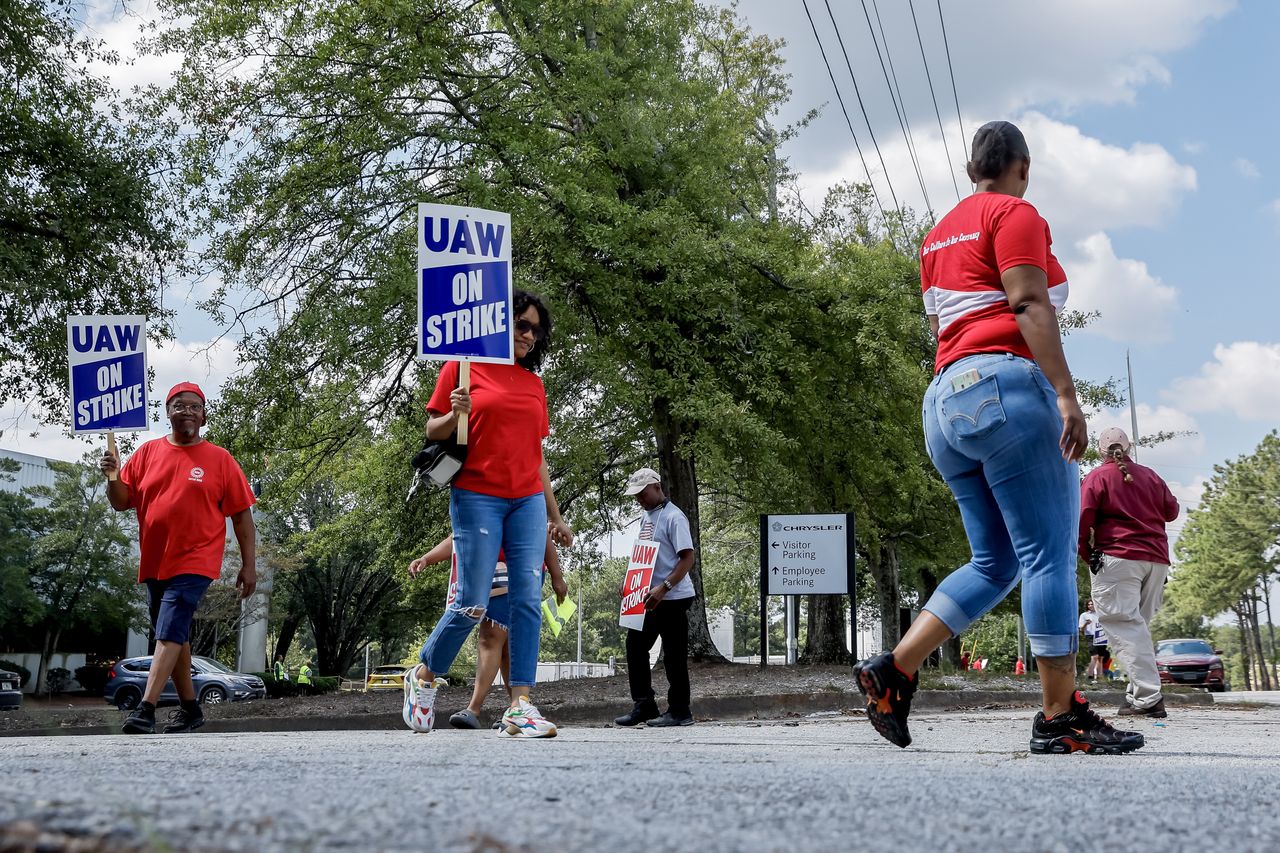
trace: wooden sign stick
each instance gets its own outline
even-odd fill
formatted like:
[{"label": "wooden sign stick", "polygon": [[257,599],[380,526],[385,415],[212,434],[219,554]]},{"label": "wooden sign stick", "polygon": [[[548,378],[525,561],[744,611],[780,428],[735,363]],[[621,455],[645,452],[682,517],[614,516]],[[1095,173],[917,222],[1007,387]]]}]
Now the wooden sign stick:
[{"label": "wooden sign stick", "polygon": [[114,431],[107,431],[107,451],[117,458],[117,469],[107,475],[108,481],[117,481],[119,474],[119,460],[118,453]]},{"label": "wooden sign stick", "polygon": [[[464,413],[458,421],[456,429],[457,443],[464,446],[468,444],[468,416]],[[458,387],[469,391],[470,385],[470,361],[462,361],[459,366],[459,382]]]}]

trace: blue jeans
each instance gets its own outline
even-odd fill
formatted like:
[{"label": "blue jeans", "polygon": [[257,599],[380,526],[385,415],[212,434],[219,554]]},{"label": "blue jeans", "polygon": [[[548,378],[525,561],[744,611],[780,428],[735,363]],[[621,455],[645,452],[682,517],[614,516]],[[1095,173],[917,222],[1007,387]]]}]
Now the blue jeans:
[{"label": "blue jeans", "polygon": [[[1023,616],[1032,654],[1043,658],[1075,654],[1077,647],[1076,541],[1080,495],[1078,466],[1063,459],[1058,444],[1062,428],[1056,394],[1035,362],[1009,354],[984,354],[967,357],[948,366],[930,385],[923,404],[924,432],[929,456],[957,499],[973,558],[944,579],[924,608],[958,634],[1000,602],[1021,579]],[[954,389],[953,380],[975,370],[980,379],[959,391]]]},{"label": "blue jeans", "polygon": [[508,604],[510,611],[510,685],[515,688],[535,685],[542,615],[540,605],[543,566],[547,540],[547,514],[543,492],[517,499],[500,498],[454,487],[451,492],[450,507],[454,541],[453,546],[458,562],[458,594],[435,627],[421,650],[420,659],[433,674],[446,674],[469,634],[485,615],[499,550],[503,550],[508,569]]}]

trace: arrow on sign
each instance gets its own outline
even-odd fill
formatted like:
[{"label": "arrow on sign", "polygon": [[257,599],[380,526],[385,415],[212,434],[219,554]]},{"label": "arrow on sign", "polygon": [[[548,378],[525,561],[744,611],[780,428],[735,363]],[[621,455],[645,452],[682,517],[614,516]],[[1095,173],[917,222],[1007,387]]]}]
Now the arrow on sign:
[{"label": "arrow on sign", "polygon": [[780,547],[780,543],[776,542],[771,542],[771,547],[775,548]]},{"label": "arrow on sign", "polygon": [[772,570],[773,574],[776,575],[778,574],[779,570],[776,566]]}]

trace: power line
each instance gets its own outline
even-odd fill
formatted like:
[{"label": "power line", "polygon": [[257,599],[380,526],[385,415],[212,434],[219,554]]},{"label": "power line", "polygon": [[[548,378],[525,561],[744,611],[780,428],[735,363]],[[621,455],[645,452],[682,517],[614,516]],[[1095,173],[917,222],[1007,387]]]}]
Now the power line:
[{"label": "power line", "polygon": [[[904,110],[899,106],[900,92],[895,95],[896,73],[892,84],[890,80],[890,76],[885,64],[885,56],[881,54],[880,44],[870,18],[865,0],[861,0],[862,9],[872,36],[887,87],[889,91],[907,147],[925,202],[931,222],[936,218],[922,173],[916,151],[913,136],[910,132],[909,123]],[[884,53],[888,54],[888,44],[886,39]],[[881,29],[881,38],[883,38],[883,29]],[[877,21],[879,16],[877,9]]]},{"label": "power line", "polygon": [[880,150],[854,74],[849,56],[846,49],[838,26],[828,0],[823,0],[825,5],[852,81],[858,103],[878,158],[896,210],[899,217],[899,224],[905,240],[909,243],[910,239],[905,230],[905,218],[900,204],[897,199],[886,164]]},{"label": "power line", "polygon": [[949,46],[949,41],[946,33],[945,22],[942,9],[941,0],[936,0],[937,7],[949,72],[961,138],[962,148],[962,153],[966,151],[968,138],[964,130],[962,114],[960,108],[956,83]]},{"label": "power line", "polygon": [[[941,140],[947,160],[949,161],[949,151],[947,147],[944,130],[934,88],[931,77],[916,14],[914,10],[914,0],[908,0],[909,6],[915,29],[922,59],[941,136]],[[961,199],[953,168],[949,163],[948,169],[955,191],[957,202]]]},{"label": "power line", "polygon": [[[889,221],[874,185],[870,172],[855,132],[838,86],[811,14],[807,4],[807,0],[801,0],[810,24],[838,101],[865,172],[877,207],[886,225]],[[889,238],[893,243],[892,229],[888,229]]]}]

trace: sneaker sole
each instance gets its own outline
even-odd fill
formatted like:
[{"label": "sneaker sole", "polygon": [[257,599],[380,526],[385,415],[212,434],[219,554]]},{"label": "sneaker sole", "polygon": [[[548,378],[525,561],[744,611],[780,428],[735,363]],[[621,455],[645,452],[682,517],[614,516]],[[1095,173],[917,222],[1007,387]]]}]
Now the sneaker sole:
[{"label": "sneaker sole", "polygon": [[526,739],[553,738],[557,736],[558,732],[556,728],[552,727],[549,731],[541,732],[532,731],[509,725],[499,731],[500,736],[513,739]]},{"label": "sneaker sole", "polygon": [[867,698],[866,713],[877,733],[890,742],[901,748],[906,748],[912,741],[910,734],[899,727],[897,722],[891,715],[881,712],[876,706],[887,699],[887,693],[878,675],[874,671],[858,666],[857,671],[857,682],[859,689]]},{"label": "sneaker sole", "polygon": [[192,732],[204,726],[206,721],[205,719],[202,719],[188,726],[176,727],[166,727],[162,732],[166,734],[187,733]]},{"label": "sneaker sole", "polygon": [[146,728],[125,723],[122,727],[122,732],[126,734],[155,734],[155,730],[154,726]]},{"label": "sneaker sole", "polygon": [[1077,752],[1089,754],[1120,755],[1132,752],[1145,746],[1145,739],[1121,744],[1100,744],[1092,743],[1068,736],[1060,736],[1052,738],[1032,738],[1030,742],[1030,752],[1040,754],[1071,754]]}]

